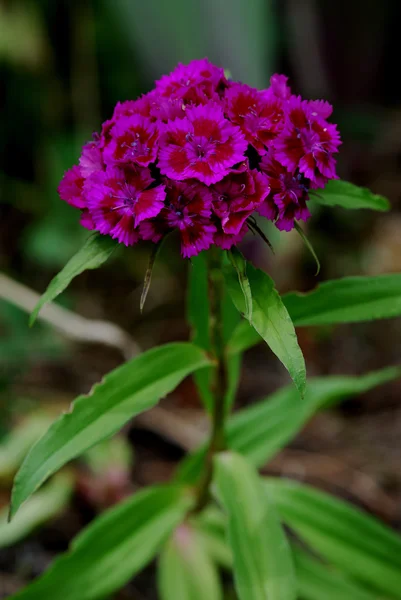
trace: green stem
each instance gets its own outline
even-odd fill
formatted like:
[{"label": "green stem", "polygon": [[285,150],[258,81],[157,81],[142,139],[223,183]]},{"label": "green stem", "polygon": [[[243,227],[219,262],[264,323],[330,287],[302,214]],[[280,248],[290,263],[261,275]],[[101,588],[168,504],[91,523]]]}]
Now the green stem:
[{"label": "green stem", "polygon": [[198,512],[204,508],[207,503],[209,495],[209,489],[213,474],[213,458],[216,453],[225,449],[225,418],[226,414],[225,405],[225,400],[228,384],[223,327],[223,315],[224,281],[222,270],[222,252],[213,248],[208,252],[208,285],[209,307],[209,326],[211,350],[215,363],[211,385],[211,390],[213,398],[213,403],[211,419],[212,425],[210,440],[206,454],[203,473],[198,488],[198,502],[194,511]]}]

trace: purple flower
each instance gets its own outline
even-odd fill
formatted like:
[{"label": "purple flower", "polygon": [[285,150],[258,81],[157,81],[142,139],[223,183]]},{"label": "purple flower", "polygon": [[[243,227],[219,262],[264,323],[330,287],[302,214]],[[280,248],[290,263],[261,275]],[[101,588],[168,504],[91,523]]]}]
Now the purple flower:
[{"label": "purple flower", "polygon": [[248,229],[245,223],[237,234],[229,234],[224,232],[222,228],[218,228],[214,236],[214,244],[223,249],[228,250],[232,247],[240,243],[246,234]]},{"label": "purple flower", "polygon": [[259,91],[244,84],[235,83],[230,86],[225,95],[227,115],[233,123],[239,125],[248,143],[251,144],[260,155],[264,155],[267,151],[266,147],[276,136],[283,126],[283,112],[281,101],[273,95],[268,97]]},{"label": "purple flower", "polygon": [[89,142],[83,146],[81,155],[79,160],[80,170],[82,177],[86,178],[93,173],[104,168],[103,163],[103,158],[98,139]]},{"label": "purple flower", "polygon": [[214,213],[221,219],[221,227],[224,233],[232,235],[237,235],[241,230],[245,221],[264,200],[270,191],[270,188],[267,180],[262,174],[255,170],[247,170],[242,172],[232,173],[227,176],[212,187]]},{"label": "purple flower", "polygon": [[224,70],[215,66],[206,59],[192,60],[188,65],[179,64],[169,75],[164,75],[160,80],[156,81],[156,91],[161,95],[170,98],[178,98],[186,103],[205,104],[211,99],[218,100],[218,91],[220,87],[225,85]]},{"label": "purple flower", "polygon": [[162,212],[154,219],[145,222],[140,226],[141,237],[157,242],[170,231],[179,230],[181,242],[181,250],[183,257],[188,258],[197,254],[201,251],[208,249],[213,242],[213,237],[217,228],[212,224],[211,219],[212,196],[207,187],[197,182],[176,183],[166,184],[166,205]]},{"label": "purple flower", "polygon": [[262,160],[260,164],[260,168],[265,175],[271,191],[263,203],[257,209],[260,214],[271,220],[277,219],[275,223],[278,229],[288,231],[294,228],[294,220],[307,220],[310,214],[306,206],[306,202],[308,198],[308,191],[303,181],[303,176],[289,171],[270,155],[266,155]]},{"label": "purple flower", "polygon": [[225,119],[221,107],[214,102],[206,106],[200,105],[196,107],[186,109],[186,115],[183,119],[171,121],[167,123],[164,134],[160,140],[159,165],[161,173],[179,181],[194,178],[208,185],[217,182],[230,172],[230,168],[244,159],[247,144],[239,128]]},{"label": "purple flower", "polygon": [[75,165],[65,173],[58,187],[58,193],[62,200],[77,208],[82,209],[86,208],[86,201],[83,195],[83,190],[84,180],[79,165]]},{"label": "purple flower", "polygon": [[204,58],[185,65],[179,64],[173,72],[157,81],[153,90],[137,99],[117,103],[111,118],[103,123],[101,133],[83,147],[78,165],[66,172],[58,189],[61,198],[81,211],[81,225],[111,236],[129,246],[142,239],[158,242],[171,231],[179,231],[182,256],[191,257],[214,244],[226,249],[240,242],[253,222],[247,219],[256,211],[283,230],[293,229],[295,220],[308,218],[308,191],[324,186],[328,180],[337,177],[335,155],[341,142],[336,126],[328,121],[333,109],[328,102],[321,100],[306,101],[293,95],[285,75],[273,74],[268,89],[260,90],[226,79],[223,71]]},{"label": "purple flower", "polygon": [[104,149],[104,159],[106,164],[127,165],[132,165],[147,166],[156,159],[158,149],[157,144],[159,133],[157,125],[148,118],[138,114],[139,115],[120,117],[113,126],[110,132],[110,139]]},{"label": "purple flower", "polygon": [[88,200],[88,208],[98,231],[103,234],[108,234],[127,246],[135,243],[139,238],[138,226],[141,221],[158,215],[164,206],[165,192],[164,185],[159,185],[155,187],[150,187],[154,182],[149,169],[136,167],[132,169],[121,169],[117,167],[108,167],[105,172],[101,171],[95,173],[89,177],[85,184],[85,194]]},{"label": "purple flower", "polygon": [[316,187],[323,187],[329,179],[337,178],[335,168],[336,162],[332,154],[338,152],[338,148],[341,143],[336,125],[330,124],[321,117],[322,109],[327,114],[328,106],[323,107],[315,103],[311,106],[300,98],[293,96],[288,102],[286,110],[286,126],[275,142],[275,158],[290,171],[294,171],[297,167]]}]

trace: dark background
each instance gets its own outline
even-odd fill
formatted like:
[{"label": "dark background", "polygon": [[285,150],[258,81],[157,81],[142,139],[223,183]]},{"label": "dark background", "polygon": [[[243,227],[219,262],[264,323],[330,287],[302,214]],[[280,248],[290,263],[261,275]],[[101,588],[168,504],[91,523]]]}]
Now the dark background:
[{"label": "dark background", "polygon": [[[293,91],[307,98],[325,98],[335,105],[334,116],[343,138],[338,167],[339,176],[389,197],[393,210],[388,214],[315,207],[306,228],[323,266],[317,279],[313,262],[297,235],[268,231],[277,255],[251,236],[242,247],[249,258],[272,274],[280,291],[310,289],[322,280],[355,274],[368,275],[401,271],[401,80],[399,76],[401,3],[397,0],[338,0],[334,3],[314,0],[41,0],[0,0],[0,269],[7,277],[0,279],[0,439],[37,411],[58,411],[123,360],[123,351],[88,341],[77,342],[43,322],[28,330],[26,312],[12,304],[30,305],[30,290],[42,293],[51,278],[81,245],[88,233],[78,225],[78,212],[58,199],[56,188],[64,170],[77,161],[80,148],[111,114],[116,101],[134,98],[152,87],[154,80],[181,62],[205,56],[230,70],[233,77],[256,87],[267,87],[272,72],[288,74]],[[314,419],[290,447],[279,455],[265,470],[304,479],[358,504],[399,529],[401,518],[400,436],[401,432],[400,382],[389,384]],[[177,460],[199,440],[206,423],[192,383],[187,381],[156,411],[135,421],[124,433],[131,459],[119,479],[103,473],[96,482],[106,495],[102,502],[85,466],[76,467],[77,489],[69,511],[14,548],[0,551],[0,598],[42,571],[51,559],[100,510],[134,488],[171,477]],[[183,317],[188,266],[173,240],[163,248],[143,316],[139,312],[139,297],[150,248],[147,244],[121,251],[101,270],[86,273],[73,282],[59,302],[79,316],[117,323],[143,349],[171,340],[188,339],[189,331]],[[299,338],[310,374],[357,374],[400,362],[401,324],[400,320],[299,330]],[[266,347],[260,346],[247,352],[236,406],[250,404],[288,382],[287,375]],[[140,577],[117,598],[154,598],[152,572]],[[0,506],[8,501],[9,483],[0,480]],[[66,312],[64,326],[70,327],[71,314]],[[15,288],[11,279],[27,287]]]}]

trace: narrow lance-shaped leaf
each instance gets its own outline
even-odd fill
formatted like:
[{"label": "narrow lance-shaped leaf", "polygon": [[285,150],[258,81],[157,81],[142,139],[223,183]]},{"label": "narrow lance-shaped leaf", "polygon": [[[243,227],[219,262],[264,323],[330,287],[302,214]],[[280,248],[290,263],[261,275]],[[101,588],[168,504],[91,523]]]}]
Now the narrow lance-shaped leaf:
[{"label": "narrow lance-shaped leaf", "polygon": [[126,583],[151,561],[171,532],[184,518],[187,511],[192,507],[193,500],[187,491],[175,486],[147,488],[135,494],[126,501],[109,510],[92,522],[72,543],[71,550],[56,560],[45,574],[11,598],[18,600],[100,600],[111,594]]},{"label": "narrow lance-shaped leaf", "polygon": [[154,264],[160,249],[163,239],[158,243],[153,245],[144,279],[144,282],[140,300],[140,312],[142,313],[150,287],[152,276]]},{"label": "narrow lance-shaped leaf", "polygon": [[240,600],[296,600],[296,584],[290,548],[277,516],[274,505],[269,502],[268,496],[264,491],[263,485],[256,471],[241,455],[225,452],[215,457],[215,480],[217,497],[228,517],[228,536],[233,555],[234,582]]},{"label": "narrow lance-shaped leaf", "polygon": [[287,294],[284,298],[284,302],[296,325],[327,325],[337,323],[357,322],[401,316],[401,274],[372,277],[351,277],[323,283],[311,292],[306,294],[294,293]]},{"label": "narrow lance-shaped leaf", "polygon": [[86,270],[98,268],[110,257],[118,243],[110,237],[97,234],[93,234],[88,239],[81,249],[75,254],[65,266],[52,280],[32,312],[29,322],[31,327],[36,319],[42,307],[47,303],[55,299],[60,293],[66,289],[72,280],[74,278]]},{"label": "narrow lance-shaped leaf", "polygon": [[72,495],[74,488],[74,479],[71,473],[61,473],[56,476],[35,496],[29,499],[27,503],[23,506],[17,517],[10,523],[7,522],[7,509],[5,508],[0,511],[0,548],[9,546],[23,539],[32,531],[42,524],[48,522],[60,513],[66,508]]},{"label": "narrow lance-shaped leaf", "polygon": [[252,326],[252,317],[253,307],[251,287],[246,273],[247,263],[240,251],[235,246],[227,253],[231,263],[238,275],[238,281],[244,296],[245,306],[245,311],[244,316]]},{"label": "narrow lance-shaped leaf", "polygon": [[[295,326],[312,326],[359,322],[397,317],[401,315],[401,274],[392,274],[373,277],[349,277],[323,283],[307,294],[293,292],[283,296],[283,301]],[[261,341],[261,337],[247,322],[243,321],[238,325],[229,342],[229,352],[233,354],[238,352],[242,352]]]},{"label": "narrow lance-shaped leaf", "polygon": [[363,587],[356,582],[346,577],[339,571],[323,564],[322,562],[313,557],[297,546],[292,545],[292,551],[294,559],[299,593],[301,600],[385,600],[382,596]]},{"label": "narrow lance-shaped leaf", "polygon": [[316,552],[320,553],[324,558],[351,575],[394,598],[401,599],[401,537],[378,521],[354,507],[325,493],[316,490],[311,487],[296,482],[274,479],[269,479],[264,483],[284,522],[290,527]]},{"label": "narrow lance-shaped leaf", "polygon": [[90,395],[77,397],[70,412],[60,417],[30,451],[17,474],[13,488],[10,515],[13,516],[24,501],[53,473],[70,460],[78,456],[98,442],[113,434],[134,416],[154,406],[160,398],[170,392],[189,374],[198,369],[209,365],[210,361],[202,350],[189,343],[173,343],[149,351],[129,361],[104,377],[103,381],[95,386]]},{"label": "narrow lance-shaped leaf", "polygon": [[295,228],[302,240],[314,259],[316,263],[316,271],[315,275],[318,275],[321,267],[319,259],[312,245],[307,236],[297,221],[295,221]]},{"label": "narrow lance-shaped leaf", "polygon": [[[349,578],[343,573],[329,565],[325,564],[302,549],[296,544],[291,544],[291,550],[294,561],[298,593],[301,600],[385,600],[383,596],[369,590],[358,582]],[[225,515],[215,507],[210,507],[196,518],[196,525],[209,553],[219,566],[231,570],[233,561],[232,552],[225,535],[226,521]]]},{"label": "narrow lance-shaped leaf", "polygon": [[348,182],[340,180],[332,180],[327,183],[324,189],[311,192],[311,198],[320,204],[328,206],[340,206],[347,209],[371,209],[379,211],[388,211],[391,206],[389,202],[385,197],[372,193],[369,189],[360,187]]},{"label": "narrow lance-shaped leaf", "polygon": [[161,600],[221,600],[222,592],[217,569],[211,558],[207,553],[207,549],[199,532],[188,524],[182,524],[175,531],[161,552],[158,569],[158,587]]},{"label": "narrow lance-shaped leaf", "polygon": [[[306,381],[306,373],[304,359],[298,343],[294,327],[290,317],[277,291],[271,278],[265,273],[247,263],[247,273],[251,289],[253,307],[252,314],[252,326],[265,341],[287,369],[302,397],[305,393]],[[224,270],[227,288],[235,305],[242,314],[246,314],[246,307],[244,298],[235,269],[231,265],[227,265]]]},{"label": "narrow lance-shaped leaf", "polygon": [[[358,377],[342,376],[332,376],[321,378],[311,378],[303,401],[299,402],[297,391],[293,386],[286,386],[252,406],[236,413],[229,419],[227,426],[227,439],[229,447],[245,456],[254,466],[261,467],[282,448],[293,439],[315,412],[351,396],[364,393],[377,386],[401,377],[401,367],[391,367]],[[181,465],[177,475],[178,480],[194,484],[200,476],[205,449],[203,447],[189,456]]]}]

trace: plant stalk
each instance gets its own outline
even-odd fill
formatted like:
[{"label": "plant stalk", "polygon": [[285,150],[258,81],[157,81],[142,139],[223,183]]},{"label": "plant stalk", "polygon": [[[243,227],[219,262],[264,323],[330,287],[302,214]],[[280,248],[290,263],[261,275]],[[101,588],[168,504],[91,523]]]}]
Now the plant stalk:
[{"label": "plant stalk", "polygon": [[227,369],[225,355],[225,346],[223,328],[223,303],[225,290],[222,268],[222,252],[213,247],[208,254],[208,286],[209,308],[209,330],[212,355],[215,361],[211,383],[211,389],[213,400],[213,404],[211,417],[212,425],[210,439],[205,458],[204,469],[198,488],[198,500],[195,508],[195,512],[201,511],[207,503],[209,496],[209,489],[213,474],[213,458],[215,454],[225,449],[226,445],[225,436],[225,419],[226,413],[225,400],[228,384]]}]

